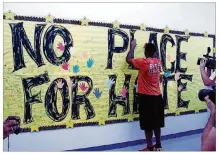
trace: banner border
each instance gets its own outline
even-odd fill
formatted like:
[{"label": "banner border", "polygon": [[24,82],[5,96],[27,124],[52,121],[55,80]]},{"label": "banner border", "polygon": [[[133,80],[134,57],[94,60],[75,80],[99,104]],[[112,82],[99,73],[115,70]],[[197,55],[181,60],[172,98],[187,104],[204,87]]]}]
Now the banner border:
[{"label": "banner border", "polygon": [[[13,20],[29,21],[42,22],[46,23],[46,18],[42,17],[33,16],[29,16],[15,15]],[[79,20],[69,20],[58,18],[54,18],[53,21],[53,23],[62,24],[69,24],[76,25],[80,25],[83,23]],[[59,129],[68,129],[65,124],[61,125],[43,126],[38,127],[38,131],[54,130]],[[112,23],[100,22],[89,21],[88,24],[88,26],[93,26],[104,27],[113,28],[113,24]],[[75,127],[94,126],[100,125],[99,122],[95,121],[93,122],[89,122],[73,123],[73,128]],[[131,122],[126,118],[124,119],[108,120],[104,121],[105,125],[117,123]],[[138,30],[140,30],[140,26],[134,25],[119,24],[119,28]],[[194,110],[187,111],[183,112],[180,112],[180,115],[185,115],[199,113],[207,112],[207,109],[202,109],[197,112]],[[147,31],[151,31],[155,32],[164,33],[164,29],[155,28],[151,27],[146,27],[145,30]],[[185,35],[185,32],[183,31],[173,30],[169,30],[169,33],[172,34]],[[216,46],[216,35],[212,34],[208,34],[208,36],[206,37],[213,38],[213,48],[217,47]],[[204,37],[204,33],[201,33],[189,32],[189,36]],[[31,128],[23,128],[22,134],[23,133],[28,132],[32,132]],[[164,116],[166,117],[173,116],[177,116],[176,113],[168,113]],[[140,119],[138,118],[134,118],[133,121],[137,121]],[[6,20],[6,16],[4,15],[3,14],[3,19]]]}]

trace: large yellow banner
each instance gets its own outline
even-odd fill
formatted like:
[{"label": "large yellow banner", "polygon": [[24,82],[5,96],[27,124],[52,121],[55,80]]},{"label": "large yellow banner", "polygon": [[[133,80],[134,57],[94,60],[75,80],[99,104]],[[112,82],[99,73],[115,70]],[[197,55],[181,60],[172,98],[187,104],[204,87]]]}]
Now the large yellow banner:
[{"label": "large yellow banner", "polygon": [[32,17],[16,16],[13,20],[4,19],[4,49],[3,53],[4,61],[4,118],[10,115],[20,116],[22,120],[21,126],[27,131],[34,131],[65,128],[92,125],[100,125],[138,120],[138,97],[136,91],[138,86],[136,81],[137,75],[137,71],[127,64],[125,60],[130,47],[130,41],[136,38],[137,44],[135,51],[135,58],[144,56],[144,44],[148,42],[153,42],[157,47],[157,52],[162,62],[163,71],[161,74],[161,91],[163,95],[166,116],[173,116],[192,113],[204,112],[207,106],[197,98],[198,92],[203,86],[198,65],[197,64],[197,59],[207,53],[207,46],[215,51],[215,35],[202,34],[185,31],[183,32],[166,29],[158,29],[140,26],[124,25],[117,23],[104,23],[88,22],[85,18],[81,21],[54,19],[52,23],[47,23],[48,19]]}]

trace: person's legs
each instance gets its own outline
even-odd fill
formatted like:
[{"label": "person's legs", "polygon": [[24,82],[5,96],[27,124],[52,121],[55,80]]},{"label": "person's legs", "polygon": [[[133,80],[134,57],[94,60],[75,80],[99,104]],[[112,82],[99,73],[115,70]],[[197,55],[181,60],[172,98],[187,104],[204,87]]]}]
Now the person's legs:
[{"label": "person's legs", "polygon": [[147,147],[153,147],[152,139],[153,135],[153,131],[151,130],[146,130],[145,133],[147,143]]},{"label": "person's legs", "polygon": [[155,149],[154,150],[158,151],[162,151],[161,140],[161,127],[164,127],[164,105],[162,100],[162,96],[161,95],[157,97],[155,101],[155,105],[156,104],[158,105],[156,109],[155,108],[155,112],[157,112],[155,119],[155,127],[153,131],[154,131],[154,133],[156,140],[156,145],[154,147]]},{"label": "person's legs", "polygon": [[153,130],[155,131],[154,132],[156,139],[156,144],[154,146],[154,151],[162,151],[161,140],[161,128],[157,128]]},{"label": "person's legs", "polygon": [[153,134],[153,130],[145,130],[146,141],[147,143],[147,147],[139,151],[153,151],[154,147],[152,141]]},{"label": "person's legs", "polygon": [[156,145],[161,145],[161,128],[156,128],[158,129],[154,129],[154,134],[156,138]]},{"label": "person's legs", "polygon": [[[140,128],[145,131],[146,140],[147,144],[147,147],[144,149],[139,151],[153,151],[154,149],[154,147],[152,141],[153,133],[153,129],[155,126],[155,118],[157,118],[157,104],[155,104],[154,96],[146,95],[140,95],[139,100],[140,100],[139,113]],[[146,101],[147,99],[147,103]]]}]

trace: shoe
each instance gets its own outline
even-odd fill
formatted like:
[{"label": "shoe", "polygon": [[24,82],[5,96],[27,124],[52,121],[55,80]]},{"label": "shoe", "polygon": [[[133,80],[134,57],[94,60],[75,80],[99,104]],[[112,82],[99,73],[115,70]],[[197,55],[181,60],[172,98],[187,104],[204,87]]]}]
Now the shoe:
[{"label": "shoe", "polygon": [[155,148],[152,150],[157,151],[163,151],[163,149],[161,145],[162,144],[155,144],[153,147]]},{"label": "shoe", "polygon": [[150,147],[147,147],[144,149],[138,151],[154,151],[154,146]]}]

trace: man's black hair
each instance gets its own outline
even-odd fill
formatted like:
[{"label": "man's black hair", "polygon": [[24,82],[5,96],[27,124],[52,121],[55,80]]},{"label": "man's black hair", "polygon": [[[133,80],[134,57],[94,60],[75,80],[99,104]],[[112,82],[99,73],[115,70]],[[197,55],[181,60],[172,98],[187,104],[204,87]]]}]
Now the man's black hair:
[{"label": "man's black hair", "polygon": [[151,57],[153,57],[156,50],[155,45],[152,43],[146,43],[144,47],[145,51],[145,54],[146,58]]}]

